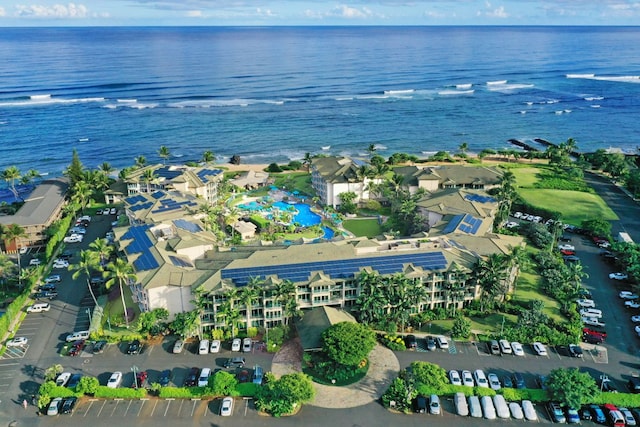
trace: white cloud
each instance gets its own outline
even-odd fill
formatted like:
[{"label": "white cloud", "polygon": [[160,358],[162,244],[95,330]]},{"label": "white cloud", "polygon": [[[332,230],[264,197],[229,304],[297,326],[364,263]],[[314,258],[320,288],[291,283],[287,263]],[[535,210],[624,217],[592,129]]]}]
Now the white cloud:
[{"label": "white cloud", "polygon": [[486,13],[486,16],[497,18],[508,18],[509,14],[504,10],[504,6],[500,6],[492,11]]},{"label": "white cloud", "polygon": [[0,7],[0,17],[2,17],[6,16],[6,13],[4,8],[2,7]]},{"label": "white cloud", "polygon": [[258,8],[256,10],[257,15],[265,17],[274,17],[277,15],[270,10],[271,9],[266,9]]},{"label": "white cloud", "polygon": [[350,19],[359,19],[371,17],[373,14],[370,9],[366,7],[362,7],[361,9],[350,7],[346,5],[339,5],[332,10],[329,14],[330,16],[339,17]]},{"label": "white cloud", "polygon": [[203,14],[201,10],[191,10],[186,12],[186,16],[188,17],[192,17],[197,18],[203,17]]},{"label": "white cloud", "polygon": [[87,7],[81,4],[70,3],[66,5],[61,4],[47,5],[16,5],[16,16],[23,17],[34,17],[39,18],[43,17],[48,18],[84,18],[88,16],[88,11]]}]

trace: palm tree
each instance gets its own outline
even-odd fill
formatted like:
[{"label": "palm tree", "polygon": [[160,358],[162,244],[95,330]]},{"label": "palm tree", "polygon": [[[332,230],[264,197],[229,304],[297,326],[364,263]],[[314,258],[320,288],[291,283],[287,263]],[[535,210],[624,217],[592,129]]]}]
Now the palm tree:
[{"label": "palm tree", "polygon": [[357,301],[360,321],[365,324],[373,324],[379,322],[384,318],[385,308],[389,303],[382,286],[381,287],[380,278],[376,273],[371,273],[363,270],[357,278],[360,290]]},{"label": "palm tree", "polygon": [[[21,258],[20,249],[21,245],[17,241],[18,238],[26,238],[27,236],[24,228],[17,224],[10,224],[6,226],[0,225],[0,236],[5,242],[5,249],[7,249],[7,242],[11,242],[11,246],[15,245],[18,255],[18,272],[21,268]],[[18,275],[18,280],[20,288],[22,286],[20,275]]]},{"label": "palm tree", "polygon": [[163,145],[161,146],[160,147],[158,152],[159,156],[163,159],[163,164],[166,164],[166,160],[170,157],[170,152],[169,148]]},{"label": "palm tree", "polygon": [[17,180],[19,179],[21,175],[19,169],[15,166],[10,166],[2,172],[2,179],[7,182],[7,184],[12,192],[14,196],[16,201],[19,199],[19,195],[15,185]]},{"label": "palm tree", "polygon": [[147,194],[151,192],[151,187],[150,189],[151,184],[156,182],[157,178],[157,175],[156,175],[154,170],[150,169],[146,169],[143,173],[142,177],[143,181],[146,183]]},{"label": "palm tree", "polygon": [[72,264],[67,268],[74,273],[72,275],[73,280],[77,280],[81,274],[85,275],[87,286],[89,290],[96,307],[99,306],[91,285],[90,278],[93,271],[100,268],[98,258],[96,253],[88,250],[82,250],[80,253],[80,261],[76,264]]},{"label": "palm tree", "polygon": [[111,288],[116,282],[118,284],[121,297],[125,322],[127,328],[129,326],[125,299],[123,289],[123,283],[127,284],[130,282],[135,282],[137,279],[133,267],[125,260],[121,258],[117,258],[114,262],[109,263],[103,277],[107,278],[105,285],[107,289]]},{"label": "palm tree", "polygon": [[481,288],[484,295],[488,297],[489,300],[493,300],[499,295],[503,296],[505,293],[504,289],[506,277],[506,264],[505,257],[498,254],[490,254],[485,261],[485,259],[480,259],[476,265],[474,272],[474,276]]},{"label": "palm tree", "polygon": [[303,158],[302,163],[306,168],[308,173],[309,169],[310,171],[310,166],[312,162],[312,158],[310,153],[308,152],[306,152]]},{"label": "palm tree", "polygon": [[254,300],[257,301],[261,293],[261,285],[263,284],[263,280],[259,277],[251,277],[248,283],[240,292],[239,299],[241,303],[245,306],[246,314],[246,329],[248,330],[251,326],[251,313]]},{"label": "palm tree", "polygon": [[461,154],[464,156],[468,150],[468,144],[465,142],[463,142],[458,148]]},{"label": "palm tree", "polygon": [[297,309],[296,294],[296,285],[291,281],[286,279],[276,284],[273,294],[276,301],[280,303],[283,311],[282,314],[284,318],[284,324],[287,325],[289,318],[298,315],[299,313]]},{"label": "palm tree", "polygon": [[109,162],[104,162],[99,166],[99,170],[103,173],[108,176],[112,173],[114,169],[113,168]]},{"label": "palm tree", "polygon": [[23,175],[20,179],[21,183],[26,185],[31,183],[34,179],[39,178],[42,176],[40,174],[37,170],[33,169],[29,169],[26,174]]},{"label": "palm tree", "polygon": [[75,183],[72,189],[72,198],[79,206],[82,212],[84,213],[84,210],[88,204],[92,194],[94,194],[90,183],[84,180],[80,180]]},{"label": "palm tree", "polygon": [[95,240],[89,244],[89,249],[99,260],[101,268],[109,258],[114,249],[110,244],[109,246],[108,240],[103,238]]},{"label": "palm tree", "polygon": [[239,311],[236,306],[236,301],[238,297],[238,289],[234,287],[227,290],[223,295],[224,301],[220,305],[217,312],[217,317],[224,319],[225,326],[230,327],[232,337],[235,337],[238,321],[241,316]]},{"label": "palm tree", "polygon": [[369,144],[366,150],[370,157],[372,157],[375,153],[377,150],[375,144]]},{"label": "palm tree", "polygon": [[143,156],[141,155],[135,158],[135,163],[138,168],[141,168],[145,166],[147,162],[146,158]]},{"label": "palm tree", "polygon": [[204,152],[202,156],[202,162],[203,162],[208,165],[209,164],[214,162],[215,160],[215,156],[213,152],[209,150],[208,150]]},{"label": "palm tree", "polygon": [[13,261],[6,255],[0,253],[0,283],[4,284],[9,277],[15,277],[15,272],[17,268]]}]

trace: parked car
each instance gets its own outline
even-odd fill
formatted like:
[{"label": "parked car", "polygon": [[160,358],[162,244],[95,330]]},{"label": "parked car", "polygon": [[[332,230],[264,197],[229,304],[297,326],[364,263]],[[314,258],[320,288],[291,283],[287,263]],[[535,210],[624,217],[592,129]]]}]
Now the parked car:
[{"label": "parked car", "polygon": [[462,380],[457,370],[450,370],[448,375],[449,377],[450,383],[453,385],[462,385]]},{"label": "parked car", "polygon": [[628,279],[628,275],[625,273],[619,272],[609,273],[609,278],[615,280],[624,280]]},{"label": "parked car", "polygon": [[107,341],[101,340],[96,342],[95,342],[93,346],[93,350],[92,350],[94,354],[99,354],[103,352],[107,344]]},{"label": "parked car", "polygon": [[426,413],[427,409],[427,399],[425,396],[419,395],[414,399],[414,412],[417,413]]},{"label": "parked car", "polygon": [[524,352],[522,344],[521,344],[518,342],[512,342],[511,345],[512,350],[514,355],[519,356],[524,356]]},{"label": "parked car", "polygon": [[581,420],[590,421],[591,421],[593,417],[589,407],[583,405],[578,412]]},{"label": "parked car", "polygon": [[510,342],[507,340],[503,339],[499,341],[500,351],[504,354],[512,354],[512,348]]},{"label": "parked car", "polygon": [[192,367],[189,372],[185,379],[184,384],[187,387],[193,387],[197,385],[197,382],[199,377],[200,369],[196,367]]},{"label": "parked car", "polygon": [[77,386],[79,382],[82,377],[82,375],[78,373],[74,374],[72,374],[69,380],[66,385],[67,388],[73,389]]},{"label": "parked car", "polygon": [[231,416],[233,412],[233,398],[231,397],[225,397],[222,401],[220,412],[221,417],[222,416]]},{"label": "parked car", "polygon": [[162,386],[168,386],[172,378],[172,371],[169,369],[165,369],[167,370],[162,371],[159,380],[159,384]]},{"label": "parked car", "polygon": [[434,338],[430,336],[429,336],[425,338],[427,350],[430,351],[435,351],[437,346],[436,347],[436,342]]},{"label": "parked car", "polygon": [[625,307],[628,308],[632,309],[636,309],[640,308],[640,301],[636,300],[627,300],[629,301],[625,301]]},{"label": "parked car", "polygon": [[500,346],[497,340],[491,340],[489,343],[489,345],[490,353],[494,355],[500,355],[501,351],[500,350]]},{"label": "parked car", "polygon": [[627,426],[632,426],[632,427],[637,425],[636,420],[630,410],[625,407],[619,407],[618,409],[623,415]]},{"label": "parked car", "polygon": [[440,401],[438,396],[434,394],[432,394],[429,399],[429,410],[430,414],[435,415],[439,415],[441,411]]},{"label": "parked car", "polygon": [[531,401],[529,400],[523,400],[522,403],[522,407],[524,414],[525,418],[529,421],[536,421],[538,420],[537,413]]},{"label": "parked car", "polygon": [[174,344],[173,349],[172,347],[172,352],[175,354],[181,353],[184,347],[184,341],[179,339]]},{"label": "parked car", "polygon": [[549,402],[547,405],[547,409],[550,417],[553,422],[557,423],[566,423],[566,419],[561,407],[558,403],[554,402]]},{"label": "parked car", "polygon": [[524,419],[524,415],[523,410],[519,403],[515,402],[510,402],[508,405],[511,416],[513,418],[516,420],[522,420]]},{"label": "parked car", "polygon": [[577,344],[570,344],[569,347],[569,352],[572,357],[581,358],[583,357],[583,351],[581,347]]},{"label": "parked car", "polygon": [[37,313],[46,312],[50,310],[50,304],[48,303],[37,303],[32,305],[27,308],[27,313]]},{"label": "parked car", "polygon": [[623,299],[639,299],[640,297],[636,294],[630,291],[620,291],[619,293],[619,297]]},{"label": "parked car", "polygon": [[107,387],[112,388],[118,388],[120,385],[122,381],[123,376],[122,372],[118,371],[115,371],[110,377],[107,383]]},{"label": "parked car", "polygon": [[575,251],[575,247],[572,245],[565,243],[566,244],[562,244],[558,245],[558,249],[560,250],[564,250]]},{"label": "parked car", "polygon": [[241,339],[239,338],[234,338],[232,341],[231,351],[238,352],[242,351],[241,350]]},{"label": "parked car", "polygon": [[211,341],[210,350],[211,353],[219,353],[221,346],[221,341],[216,339],[215,339]]},{"label": "parked car", "polygon": [[51,290],[49,291],[44,291],[38,292],[34,294],[34,299],[47,299],[52,300],[56,298],[57,298],[58,294],[56,290]]},{"label": "parked car", "polygon": [[589,299],[580,299],[576,300],[577,305],[584,308],[595,308],[595,303],[593,300]]},{"label": "parked car", "polygon": [[601,391],[605,392],[614,393],[618,393],[618,392],[617,388],[611,379],[607,378],[599,380],[598,385]]},{"label": "parked car", "polygon": [[58,259],[52,264],[52,268],[57,269],[65,269],[69,267],[69,262],[65,260],[62,260]]},{"label": "parked car", "polygon": [[474,380],[478,387],[489,388],[489,384],[485,375],[483,371],[479,369],[478,369],[474,371]]},{"label": "parked car", "polygon": [[56,379],[56,386],[62,387],[66,386],[68,382],[71,377],[71,373],[69,372],[62,372]]},{"label": "parked car", "polygon": [[141,343],[138,339],[134,340],[128,345],[127,350],[127,354],[132,355],[136,355],[140,353],[141,351]]},{"label": "parked car", "polygon": [[532,346],[536,354],[540,356],[546,356],[548,355],[546,347],[541,343],[539,342],[534,342]]},{"label": "parked car", "polygon": [[505,388],[512,388],[514,387],[513,382],[510,376],[508,375],[504,375],[502,378],[502,386]]},{"label": "parked car", "polygon": [[28,338],[24,337],[16,337],[6,342],[6,347],[22,347],[27,345],[28,343]]},{"label": "parked car", "polygon": [[513,374],[513,378],[515,386],[518,389],[525,389],[526,387],[525,381],[523,376],[521,373],[517,372]]},{"label": "parked car", "polygon": [[47,415],[52,416],[58,415],[59,413],[60,407],[61,409],[63,399],[59,397],[52,399],[47,410]]},{"label": "parked car", "polygon": [[593,404],[589,406],[589,408],[592,414],[592,419],[596,422],[600,424],[606,424],[607,420],[605,415],[602,409],[597,405]]},{"label": "parked car", "polygon": [[32,258],[29,262],[29,266],[40,266],[42,262],[41,261],[41,260],[36,258]]},{"label": "parked car", "polygon": [[57,283],[61,282],[61,276],[57,274],[53,275],[51,275],[47,277],[44,279],[44,283],[48,284],[53,283]]},{"label": "parked car", "polygon": [[489,373],[487,377],[488,382],[491,389],[496,390],[496,391],[501,389],[501,385],[498,376],[494,373]]},{"label": "parked car", "polygon": [[83,331],[76,331],[71,334],[67,335],[66,340],[68,342],[74,342],[80,340],[85,340],[89,338],[90,334],[91,333],[87,330]]},{"label": "parked car", "polygon": [[407,335],[404,337],[405,347],[410,350],[415,350],[417,347],[417,341],[415,335]]},{"label": "parked car", "polygon": [[581,320],[582,321],[584,325],[600,327],[605,327],[606,325],[605,323],[600,321],[598,318],[590,317],[582,317]]},{"label": "parked car", "polygon": [[226,368],[240,368],[244,367],[246,362],[244,358],[242,357],[233,357],[226,360],[224,366]]},{"label": "parked car", "polygon": [[472,375],[470,371],[466,370],[463,370],[461,374],[463,386],[475,387],[475,382]]},{"label": "parked car", "polygon": [[640,393],[640,378],[638,377],[632,376],[629,380],[627,384],[628,390],[632,393]]},{"label": "parked car", "polygon": [[69,397],[64,399],[61,408],[60,412],[64,414],[67,414],[72,413],[77,401],[77,397],[73,396],[75,397]]},{"label": "parked car", "polygon": [[436,339],[437,344],[439,348],[443,349],[447,349],[449,348],[449,344],[447,338],[443,336],[437,336]]},{"label": "parked car", "polygon": [[544,375],[537,375],[536,378],[536,382],[539,388],[546,390],[546,376]]},{"label": "parked car", "polygon": [[580,417],[578,412],[576,409],[570,408],[567,407],[565,413],[566,411],[566,417],[567,423],[571,424],[580,423]]},{"label": "parked car", "polygon": [[68,352],[68,355],[72,357],[78,356],[83,350],[85,348],[86,342],[85,340],[80,340],[73,342]]},{"label": "parked car", "polygon": [[198,354],[202,355],[210,353],[209,352],[209,340],[207,339],[202,339],[201,341],[200,339],[199,345]]}]

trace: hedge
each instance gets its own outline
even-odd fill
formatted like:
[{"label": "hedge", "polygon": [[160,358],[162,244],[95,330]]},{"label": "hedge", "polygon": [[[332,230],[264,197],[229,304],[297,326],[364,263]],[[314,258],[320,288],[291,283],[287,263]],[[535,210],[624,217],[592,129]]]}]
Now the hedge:
[{"label": "hedge", "polygon": [[199,398],[204,396],[205,392],[205,387],[164,387],[160,390],[159,397],[162,398],[183,398],[187,399],[192,398]]},{"label": "hedge", "polygon": [[147,390],[144,388],[110,388],[106,386],[99,386],[97,390],[94,395],[97,398],[121,398],[125,399],[144,398],[147,394]]},{"label": "hedge", "polygon": [[617,393],[601,392],[595,397],[591,403],[602,405],[608,403],[612,404],[618,407],[640,407],[640,394],[621,393]]}]

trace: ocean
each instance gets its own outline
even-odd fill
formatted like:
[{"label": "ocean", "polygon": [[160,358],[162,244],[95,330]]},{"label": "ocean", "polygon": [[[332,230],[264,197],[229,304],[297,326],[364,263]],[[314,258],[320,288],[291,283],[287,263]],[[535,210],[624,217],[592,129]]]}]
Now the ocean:
[{"label": "ocean", "polygon": [[401,151],[422,156],[444,149],[454,153],[465,141],[472,153],[487,148],[516,148],[507,142],[511,137],[530,143],[536,137],[558,143],[574,137],[581,152],[612,147],[635,153],[640,143],[640,27],[159,27],[137,28],[0,28],[0,170],[15,164],[22,172],[31,168],[56,176],[70,163],[72,149],[76,147],[85,166],[93,168],[106,161],[119,168],[133,164],[135,156],[144,155],[149,162],[161,162],[157,149],[163,145],[171,150],[170,164],[199,159],[206,150],[214,152],[219,163],[227,163],[232,155],[239,155],[243,163],[285,162],[303,158],[306,152],[353,156],[366,155],[367,146],[374,143],[382,156]]}]

